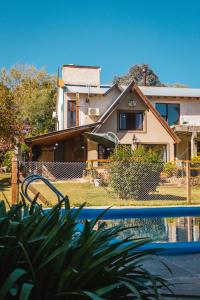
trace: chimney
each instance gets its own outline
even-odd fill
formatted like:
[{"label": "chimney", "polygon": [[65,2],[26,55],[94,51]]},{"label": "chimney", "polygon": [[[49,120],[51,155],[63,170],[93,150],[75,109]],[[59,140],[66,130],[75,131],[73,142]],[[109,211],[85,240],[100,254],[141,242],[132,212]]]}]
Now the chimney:
[{"label": "chimney", "polygon": [[65,84],[71,85],[88,86],[92,86],[96,87],[100,86],[100,71],[101,71],[100,67],[94,66],[84,66],[69,64],[67,65],[63,65],[62,68],[62,80],[63,80]]},{"label": "chimney", "polygon": [[142,70],[143,76],[143,85],[146,86],[147,84],[147,71],[148,65],[144,65]]}]

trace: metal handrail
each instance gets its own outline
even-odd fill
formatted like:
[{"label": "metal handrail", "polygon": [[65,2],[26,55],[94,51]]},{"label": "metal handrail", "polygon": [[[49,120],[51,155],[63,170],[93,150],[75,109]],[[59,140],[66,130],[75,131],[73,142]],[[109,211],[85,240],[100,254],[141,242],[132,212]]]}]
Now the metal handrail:
[{"label": "metal handrail", "polygon": [[35,181],[40,180],[45,184],[55,193],[57,197],[58,203],[66,197],[53,185],[53,184],[49,182],[49,180],[39,175],[32,174],[32,175],[27,176],[23,181],[21,187],[21,191],[32,205],[33,201],[28,194],[28,191],[29,185]]}]

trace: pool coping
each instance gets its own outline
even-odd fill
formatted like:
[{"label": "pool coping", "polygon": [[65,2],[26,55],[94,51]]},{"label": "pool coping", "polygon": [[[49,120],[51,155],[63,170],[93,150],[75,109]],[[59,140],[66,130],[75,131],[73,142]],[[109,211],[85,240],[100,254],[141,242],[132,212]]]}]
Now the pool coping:
[{"label": "pool coping", "polygon": [[[199,203],[198,205],[173,205],[157,206],[84,206],[84,208],[99,209],[105,209],[109,208],[114,209],[121,209],[126,208],[126,209],[130,208],[132,209],[137,208],[135,209],[140,208],[174,208],[189,207],[193,207],[198,208],[196,207],[200,208],[200,207]],[[74,208],[79,208],[79,206],[75,206]]]}]

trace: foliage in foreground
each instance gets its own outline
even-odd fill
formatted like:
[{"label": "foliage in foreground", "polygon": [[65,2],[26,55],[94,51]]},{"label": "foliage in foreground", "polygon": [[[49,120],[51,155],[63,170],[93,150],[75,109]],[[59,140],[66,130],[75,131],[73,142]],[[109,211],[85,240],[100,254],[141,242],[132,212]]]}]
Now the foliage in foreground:
[{"label": "foliage in foreground", "polygon": [[81,231],[78,218],[82,210],[82,206],[76,211],[69,208],[68,201],[64,200],[65,212],[61,216],[61,203],[55,206],[47,214],[38,206],[29,208],[24,204],[13,206],[6,212],[4,201],[0,205],[0,296],[0,300],[15,299],[25,300],[56,299],[93,299],[97,300],[104,299],[161,299],[159,288],[167,283],[160,278],[151,274],[142,267],[141,263],[152,250],[139,251],[138,247],[148,242],[144,239],[133,240],[133,235],[122,239],[117,238],[120,232],[126,230],[121,226],[106,228],[102,221],[97,230],[96,225],[101,216],[95,220],[85,221]]},{"label": "foliage in foreground", "polygon": [[155,191],[160,181],[160,174],[163,168],[163,164],[159,158],[159,154],[152,150],[147,150],[142,146],[138,146],[137,149],[133,150],[125,146],[121,146],[115,150],[111,157],[112,163],[111,162],[110,179],[110,183],[112,188],[114,192],[118,194],[120,198],[125,199],[143,199],[147,198],[148,194]]}]

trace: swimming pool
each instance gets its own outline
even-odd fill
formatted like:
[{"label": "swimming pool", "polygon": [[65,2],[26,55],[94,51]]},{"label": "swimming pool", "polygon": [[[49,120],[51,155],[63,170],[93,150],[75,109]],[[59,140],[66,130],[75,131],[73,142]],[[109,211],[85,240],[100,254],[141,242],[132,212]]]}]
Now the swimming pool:
[{"label": "swimming pool", "polygon": [[[178,254],[200,252],[200,207],[189,207],[174,207],[152,208],[112,208],[107,211],[98,223],[104,222],[106,226],[111,227],[115,225],[122,224],[126,227],[133,226],[133,229],[129,229],[121,234],[126,235],[133,233],[135,237],[141,238],[146,237],[150,237],[153,242],[141,248],[163,248],[162,254]],[[105,210],[104,209],[84,208],[81,213],[80,220],[97,218],[96,217]]]}]

